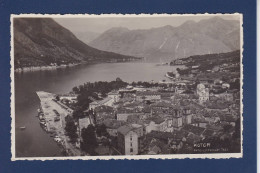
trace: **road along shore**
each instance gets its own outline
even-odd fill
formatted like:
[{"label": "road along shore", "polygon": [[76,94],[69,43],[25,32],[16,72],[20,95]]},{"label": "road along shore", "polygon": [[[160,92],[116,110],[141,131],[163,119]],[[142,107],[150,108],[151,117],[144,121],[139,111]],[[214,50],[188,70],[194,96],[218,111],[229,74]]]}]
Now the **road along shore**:
[{"label": "road along shore", "polygon": [[71,113],[60,103],[55,100],[56,96],[55,94],[42,91],[37,91],[36,93],[38,96],[40,100],[41,110],[40,124],[43,125],[46,131],[51,134],[52,137],[55,137],[56,142],[57,142],[63,146],[69,156],[80,156],[81,152],[76,146],[71,143],[69,138],[65,133],[65,124],[66,126],[65,117]]}]

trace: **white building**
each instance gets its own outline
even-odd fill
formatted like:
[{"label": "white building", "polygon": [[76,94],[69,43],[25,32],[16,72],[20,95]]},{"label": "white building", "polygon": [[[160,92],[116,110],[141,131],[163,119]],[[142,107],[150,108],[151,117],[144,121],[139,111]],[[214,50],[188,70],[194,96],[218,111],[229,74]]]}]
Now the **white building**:
[{"label": "white building", "polygon": [[225,93],[215,94],[215,98],[216,97],[220,99],[227,101],[233,101],[234,99],[234,97],[232,93],[224,92]]},{"label": "white building", "polygon": [[77,96],[79,95],[73,94],[61,94],[63,95],[59,95],[60,100],[64,100],[62,99],[68,100],[73,103],[76,103],[77,101]]},{"label": "white building", "polygon": [[121,126],[118,130],[118,148],[121,153],[125,155],[137,155],[138,153],[138,146],[139,148],[138,141],[138,136],[137,132],[135,132],[133,127],[125,125],[126,126]]},{"label": "white building", "polygon": [[226,83],[223,83],[222,86],[222,88],[226,89],[224,88],[229,89],[230,88],[230,84]]},{"label": "white building", "polygon": [[136,95],[136,100],[139,101],[147,100],[152,101],[157,101],[161,100],[161,94],[157,92],[151,91],[146,91],[142,92],[137,92]]},{"label": "white building", "polygon": [[198,83],[196,92],[199,97],[199,103],[201,104],[209,100],[209,89],[204,86],[206,85],[200,84],[199,85]]},{"label": "white building", "polygon": [[108,97],[113,99],[114,103],[119,101],[120,97],[120,96],[119,92],[116,91],[112,91],[108,93]]},{"label": "white building", "polygon": [[145,129],[146,133],[150,133],[152,131],[159,131],[163,132],[167,130],[168,122],[168,120],[165,120],[161,118],[155,118],[153,117],[148,120],[147,119],[147,123]]},{"label": "white building", "polygon": [[89,109],[93,109],[93,111],[96,107],[104,105],[107,106],[112,106],[114,102],[114,99],[110,97],[106,97],[105,99],[98,101],[98,100],[93,102],[89,104]]}]

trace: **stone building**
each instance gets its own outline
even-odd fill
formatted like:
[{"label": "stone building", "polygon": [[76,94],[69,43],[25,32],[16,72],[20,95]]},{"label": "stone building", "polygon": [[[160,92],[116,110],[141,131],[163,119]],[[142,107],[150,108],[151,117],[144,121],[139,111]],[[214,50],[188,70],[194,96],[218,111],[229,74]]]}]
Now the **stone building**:
[{"label": "stone building", "polygon": [[121,153],[125,155],[137,155],[139,151],[138,150],[139,144],[138,139],[138,135],[136,131],[134,129],[136,128],[126,125],[122,126],[118,129],[118,148]]}]

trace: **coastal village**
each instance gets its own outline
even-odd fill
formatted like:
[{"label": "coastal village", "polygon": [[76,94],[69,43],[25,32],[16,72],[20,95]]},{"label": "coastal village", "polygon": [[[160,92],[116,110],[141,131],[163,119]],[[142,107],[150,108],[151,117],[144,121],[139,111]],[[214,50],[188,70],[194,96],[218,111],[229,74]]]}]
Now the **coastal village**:
[{"label": "coastal village", "polygon": [[[240,133],[241,117],[240,53],[238,51],[230,54],[218,54],[213,56],[220,56],[217,60],[218,64],[208,57],[183,59],[179,59],[171,62],[171,65],[183,65],[183,68],[179,68],[175,71],[164,74],[169,80],[125,83],[122,79],[118,78],[110,83],[87,83],[81,86],[73,88],[72,92],[68,94],[54,94],[41,91],[37,93],[41,101],[41,105],[39,111],[39,118],[41,126],[53,137],[56,142],[64,148],[65,154],[70,156],[85,155],[143,155],[166,154],[188,154],[211,153],[233,153],[240,152],[241,148],[241,131]],[[221,61],[222,56],[225,61]]]}]

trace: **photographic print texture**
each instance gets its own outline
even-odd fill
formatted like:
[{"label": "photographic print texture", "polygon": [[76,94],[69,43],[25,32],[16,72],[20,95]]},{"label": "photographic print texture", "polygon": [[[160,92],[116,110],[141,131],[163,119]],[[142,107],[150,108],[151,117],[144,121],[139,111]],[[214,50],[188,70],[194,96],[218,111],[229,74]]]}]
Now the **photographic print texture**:
[{"label": "photographic print texture", "polygon": [[31,160],[38,159],[42,160],[61,159],[145,159],[154,158],[159,159],[182,158],[238,158],[242,157],[243,106],[242,101],[243,92],[242,88],[243,80],[242,51],[243,39],[242,14],[195,14],[175,15],[166,14],[148,15],[121,15],[117,14],[97,15],[38,15],[28,14],[11,16],[11,53],[12,101],[11,105],[12,119],[12,160]]}]

